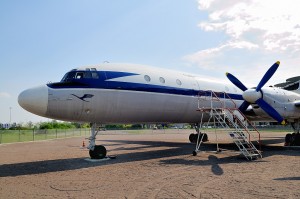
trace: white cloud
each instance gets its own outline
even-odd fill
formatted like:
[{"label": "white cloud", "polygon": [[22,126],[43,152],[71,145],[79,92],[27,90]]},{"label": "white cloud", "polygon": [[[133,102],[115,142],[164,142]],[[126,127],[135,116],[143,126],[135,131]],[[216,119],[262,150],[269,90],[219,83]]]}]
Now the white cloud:
[{"label": "white cloud", "polygon": [[198,1],[199,5],[199,9],[208,9],[214,1],[215,0],[200,0]]},{"label": "white cloud", "polygon": [[[283,50],[290,49],[298,51],[300,48],[299,44],[300,40],[300,13],[298,9],[299,6],[296,1],[288,0],[283,1],[261,0],[251,0],[253,1],[245,0],[243,1],[239,0],[227,2],[221,1],[217,3],[216,1],[211,1],[204,3],[204,7],[201,0],[200,0],[199,5],[202,9],[206,9],[209,13],[209,20],[200,23],[199,25],[203,30],[210,31],[224,31],[231,39],[246,40],[253,39],[258,42],[263,40],[265,42],[260,43],[262,48],[266,50]],[[256,31],[256,35],[251,38],[246,34],[250,31]]]},{"label": "white cloud", "polygon": [[[226,1],[216,0],[198,0],[200,12],[208,11],[208,19],[204,21],[199,22],[199,27],[203,30],[224,33],[227,39],[217,46],[207,49],[200,50],[184,57],[184,60],[196,65],[202,69],[216,71],[227,69],[240,74],[246,78],[248,70],[255,71],[256,76],[262,76],[269,66],[270,66],[279,59],[282,63],[279,70],[281,75],[277,77],[276,82],[284,80],[292,76],[300,75],[300,17],[300,13],[298,9],[300,6],[300,2],[289,0],[282,1],[262,0],[230,0]],[[246,79],[257,82],[261,77],[252,77]],[[234,65],[242,67],[230,67],[227,65]],[[284,70],[280,69],[284,67]]]},{"label": "white cloud", "polygon": [[[226,2],[226,4],[222,1],[203,1],[199,0],[199,5],[200,8],[209,12],[209,17],[208,21],[201,22],[199,25],[203,30],[210,31],[223,31],[233,39],[247,39],[247,36],[243,35],[250,31],[256,30],[260,33],[255,37],[262,38],[268,41],[263,43],[262,47],[271,50],[278,45],[268,45],[274,43],[278,43],[278,37],[282,41],[281,44],[286,47],[292,47],[298,50],[300,49],[299,45],[290,46],[291,41],[300,42],[300,14],[298,9],[299,5],[294,5],[298,3],[291,0],[280,1],[264,0],[265,1],[258,0],[246,1],[239,0]],[[289,35],[286,37],[282,37],[282,35]]]},{"label": "white cloud", "polygon": [[217,69],[219,66],[219,64],[214,65],[218,59],[226,59],[225,57],[226,53],[235,49],[250,49],[248,50],[254,49],[259,47],[255,44],[245,41],[231,41],[227,43],[217,47],[199,51],[193,54],[185,56],[184,59],[188,61],[198,65],[205,69]]},{"label": "white cloud", "polygon": [[0,98],[10,98],[11,96],[9,93],[5,92],[0,92]]}]

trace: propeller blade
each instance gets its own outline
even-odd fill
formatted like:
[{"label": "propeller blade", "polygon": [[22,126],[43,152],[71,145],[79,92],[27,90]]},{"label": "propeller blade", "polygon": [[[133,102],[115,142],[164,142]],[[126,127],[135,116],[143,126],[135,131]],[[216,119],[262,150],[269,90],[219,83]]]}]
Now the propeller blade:
[{"label": "propeller blade", "polygon": [[245,112],[249,106],[251,104],[249,102],[245,101],[244,101],[239,108],[239,109],[242,113],[246,113]]},{"label": "propeller blade", "polygon": [[280,62],[278,61],[272,65],[265,74],[261,80],[256,88],[256,91],[260,91],[262,87],[266,84],[276,71],[279,66]]},{"label": "propeller blade", "polygon": [[256,102],[260,107],[261,108],[270,116],[277,121],[284,125],[285,123],[285,121],[277,111],[271,106],[261,98],[256,101]]},{"label": "propeller blade", "polygon": [[231,74],[227,72],[226,75],[227,77],[232,83],[243,91],[247,90],[247,87],[242,84],[236,77]]}]

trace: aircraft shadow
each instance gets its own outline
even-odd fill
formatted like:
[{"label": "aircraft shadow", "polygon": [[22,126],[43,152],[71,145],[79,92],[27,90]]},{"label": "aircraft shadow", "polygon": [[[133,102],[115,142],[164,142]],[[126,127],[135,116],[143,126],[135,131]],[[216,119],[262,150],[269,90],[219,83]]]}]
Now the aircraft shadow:
[{"label": "aircraft shadow", "polygon": [[202,160],[196,159],[196,158],[192,160],[184,159],[174,159],[162,160],[160,161],[161,165],[167,165],[171,164],[180,165],[187,165],[206,166],[211,166],[211,171],[214,175],[218,175],[219,176],[224,174],[224,172],[221,166],[219,166],[223,164],[238,163],[246,163],[248,164],[252,162],[246,161],[244,157],[238,156],[239,157],[234,156],[219,158],[215,155],[210,155],[209,154],[208,159]]},{"label": "aircraft shadow", "polygon": [[300,181],[300,177],[286,177],[282,178],[275,178],[274,180],[282,181],[286,181],[287,179],[287,181],[294,180]]},{"label": "aircraft shadow", "polygon": [[277,144],[281,144],[283,145],[285,141],[285,138],[283,137],[269,137],[267,138],[263,140],[262,139],[262,144],[264,145]]},{"label": "aircraft shadow", "polygon": [[[182,155],[191,154],[194,146],[188,143],[181,143],[159,142],[145,142],[119,141],[114,141],[105,141],[108,142],[112,142],[105,146],[113,146],[118,145],[122,146],[126,144],[138,144],[143,146],[138,147],[126,148],[121,147],[112,151],[111,153],[120,150],[124,150],[133,151],[132,153],[120,154],[121,155],[116,154],[118,158],[107,161],[99,162],[89,162],[83,159],[88,158],[88,153],[86,157],[64,159],[50,160],[30,162],[20,163],[6,164],[0,165],[0,177],[12,177],[24,175],[30,175],[46,173],[53,172],[73,170],[85,168],[96,167],[106,165],[116,164],[123,163],[140,161]],[[136,152],[137,149],[153,148],[153,150],[144,152]],[[159,150],[160,149],[155,150],[154,147],[171,147],[171,148]]]},{"label": "aircraft shadow", "polygon": [[[139,146],[127,147],[120,147],[108,152],[109,154],[116,155],[118,158],[107,161],[99,162],[89,162],[83,159],[89,158],[86,157],[39,161],[32,162],[8,164],[0,165],[0,177],[9,177],[38,174],[62,171],[75,170],[85,168],[96,167],[106,165],[134,162],[148,160],[164,158],[170,158],[185,155],[192,155],[192,151],[196,148],[194,144],[186,143],[155,141],[137,141],[115,140],[105,140],[105,142],[115,146],[119,145],[124,146],[131,144],[137,145]],[[170,164],[203,165],[212,165],[212,172],[216,175],[222,175],[223,171],[219,165],[231,163],[250,163],[248,161],[238,155],[229,157],[219,158],[214,155],[210,155],[207,160],[200,160],[196,158],[193,160],[182,159],[181,157],[165,160],[160,160],[160,164]],[[264,154],[265,157],[279,153],[280,154],[289,155],[289,150],[286,150],[282,147],[271,147],[262,149],[266,151]],[[216,144],[203,144],[200,150],[207,151],[216,150]],[[219,146],[221,148],[231,150],[235,150],[238,148],[233,144],[224,144]],[[118,154],[118,150],[133,151],[131,152],[122,154]],[[135,151],[141,149],[147,149],[147,151]],[[154,150],[148,150],[147,148],[152,149]],[[166,150],[165,147],[169,147]],[[160,147],[164,149],[159,149]]]}]

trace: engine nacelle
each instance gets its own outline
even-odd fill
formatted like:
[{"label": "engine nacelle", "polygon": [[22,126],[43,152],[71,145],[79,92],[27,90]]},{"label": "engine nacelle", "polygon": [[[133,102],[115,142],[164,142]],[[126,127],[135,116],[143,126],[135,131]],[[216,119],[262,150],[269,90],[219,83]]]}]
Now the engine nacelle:
[{"label": "engine nacelle", "polygon": [[[262,96],[265,101],[275,109],[276,109],[281,116],[285,119],[292,121],[295,119],[299,119],[300,117],[300,107],[296,107],[296,102],[299,102],[300,98],[300,94],[282,89],[274,87],[267,87],[261,89],[262,93]],[[256,114],[262,114],[263,111],[255,105],[254,104],[253,109]]]}]

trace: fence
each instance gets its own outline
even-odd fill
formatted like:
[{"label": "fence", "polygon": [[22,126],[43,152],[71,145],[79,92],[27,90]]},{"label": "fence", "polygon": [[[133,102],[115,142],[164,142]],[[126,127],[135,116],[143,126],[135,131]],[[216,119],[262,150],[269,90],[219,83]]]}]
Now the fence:
[{"label": "fence", "polygon": [[[36,130],[0,130],[0,144],[5,143],[21,142],[34,141],[52,139],[83,136],[88,137],[90,136],[90,128],[83,128],[81,129],[58,129]],[[109,129],[100,133],[104,135],[109,134],[113,135],[113,134],[117,135],[124,134],[147,134],[152,133],[159,134],[164,133],[162,134],[169,133],[194,133],[194,129],[155,129],[157,130],[151,129]],[[275,132],[287,132],[291,131],[291,127],[289,125],[285,126],[257,126],[260,131],[270,132],[268,131]]]},{"label": "fence", "polygon": [[88,128],[82,128],[80,129],[55,129],[35,130],[0,130],[0,144],[5,143],[21,142],[34,141],[52,139],[62,138],[80,136],[89,136],[90,134],[90,129]]}]

